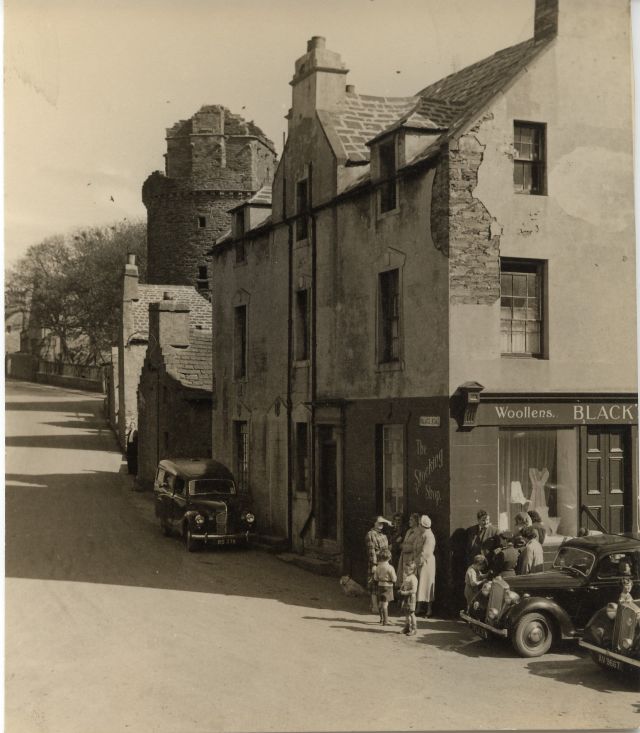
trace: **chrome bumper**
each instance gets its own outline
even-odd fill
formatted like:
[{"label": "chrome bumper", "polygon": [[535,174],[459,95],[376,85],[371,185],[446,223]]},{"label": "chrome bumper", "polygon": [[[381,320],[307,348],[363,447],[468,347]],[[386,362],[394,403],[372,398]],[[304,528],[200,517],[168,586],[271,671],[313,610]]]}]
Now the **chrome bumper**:
[{"label": "chrome bumper", "polygon": [[508,631],[505,629],[496,628],[479,620],[473,618],[463,611],[460,611],[460,617],[473,628],[475,626],[483,629],[497,636],[508,638]]},{"label": "chrome bumper", "polygon": [[193,540],[205,542],[205,543],[210,542],[218,544],[235,544],[249,542],[250,536],[249,530],[241,533],[231,534],[224,534],[202,533],[192,532],[191,537]]},{"label": "chrome bumper", "polygon": [[610,650],[607,650],[580,639],[579,644],[580,646],[603,656],[640,669],[640,660],[634,659],[630,657],[624,656]]}]

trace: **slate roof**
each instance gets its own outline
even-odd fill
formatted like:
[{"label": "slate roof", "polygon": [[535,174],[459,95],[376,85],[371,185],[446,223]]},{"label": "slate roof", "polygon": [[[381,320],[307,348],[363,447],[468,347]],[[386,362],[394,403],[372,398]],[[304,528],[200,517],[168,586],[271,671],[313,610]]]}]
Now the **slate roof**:
[{"label": "slate roof", "polygon": [[162,347],[167,372],[184,386],[189,388],[204,390],[211,392],[213,388],[212,343],[212,331],[190,329],[190,344],[187,348]]},{"label": "slate roof", "polygon": [[270,207],[272,204],[272,185],[265,185],[249,198],[244,200],[232,208],[228,210],[229,213],[233,212],[247,205],[250,205],[262,207]]},{"label": "slate roof", "polygon": [[[507,85],[553,40],[553,35],[539,39],[531,39],[507,48],[431,84],[412,97],[394,98],[348,94],[335,111],[320,110],[318,115],[337,156],[346,158],[348,164],[363,164],[369,162],[370,156],[367,144],[381,135],[401,127],[452,134],[477,115],[494,96]],[[421,154],[420,158],[429,157],[434,146],[430,146],[429,151]]]},{"label": "slate roof", "polygon": [[211,303],[205,298],[192,286],[167,285],[159,284],[138,284],[139,299],[133,303],[134,332],[131,338],[140,339],[148,338],[149,318],[149,303],[163,301],[163,293],[168,292],[174,300],[185,303],[190,309],[190,322],[192,327],[198,327],[210,331],[212,327],[212,312]]},{"label": "slate roof", "polygon": [[339,152],[351,163],[367,163],[371,157],[366,143],[394,123],[400,117],[410,111],[418,101],[418,97],[379,97],[347,93],[336,110],[324,111],[318,116],[329,135],[334,134],[341,149]]}]

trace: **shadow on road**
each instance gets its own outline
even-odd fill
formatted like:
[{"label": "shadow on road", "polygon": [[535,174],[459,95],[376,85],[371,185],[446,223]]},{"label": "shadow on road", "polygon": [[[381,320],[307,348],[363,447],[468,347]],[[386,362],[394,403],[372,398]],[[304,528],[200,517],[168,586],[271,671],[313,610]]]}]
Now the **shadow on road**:
[{"label": "shadow on road", "polygon": [[79,399],[75,401],[36,401],[6,400],[5,407],[6,412],[15,411],[50,412],[58,412],[73,413],[73,417],[77,417],[82,414],[86,414],[95,419],[95,414],[97,410],[102,408],[102,400],[98,398],[93,399]]},{"label": "shadow on road", "polygon": [[[80,473],[28,474],[10,473],[6,475],[6,577],[108,584],[193,592],[243,596],[276,600],[286,604],[360,614],[367,612],[367,599],[348,598],[342,593],[337,579],[310,575],[305,571],[280,562],[274,557],[259,551],[224,548],[187,553],[179,537],[163,537],[154,515],[153,498],[149,493],[139,494],[131,491],[131,479],[127,475],[101,471]],[[78,438],[81,448],[83,435],[72,436],[74,444]]]},{"label": "shadow on road", "polygon": [[578,648],[582,658],[556,661],[543,658],[529,662],[527,666],[529,672],[535,675],[555,680],[564,684],[585,687],[600,692],[607,692],[634,691],[638,689],[640,682],[622,674],[602,669],[589,659],[589,655]]},{"label": "shadow on road", "polygon": [[111,443],[111,450],[118,450],[114,435],[105,432],[97,432],[93,434],[73,434],[72,441],[68,435],[10,436],[6,436],[5,443],[6,447],[32,448],[34,449],[85,450],[99,451],[105,449],[105,441]]}]

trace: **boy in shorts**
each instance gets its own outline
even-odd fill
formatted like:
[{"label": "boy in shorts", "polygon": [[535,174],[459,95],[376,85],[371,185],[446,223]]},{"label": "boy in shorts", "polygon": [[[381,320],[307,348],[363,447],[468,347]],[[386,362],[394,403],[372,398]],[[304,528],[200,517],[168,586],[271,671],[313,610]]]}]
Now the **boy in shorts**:
[{"label": "boy in shorts", "polygon": [[416,606],[416,598],[418,586],[418,580],[415,574],[416,566],[415,562],[411,561],[405,566],[404,571],[405,572],[402,584],[398,592],[402,599],[402,609],[405,613],[405,625],[402,632],[412,636],[416,634],[416,618],[415,614]]},{"label": "boy in shorts", "polygon": [[383,625],[389,625],[388,614],[388,603],[394,600],[394,595],[393,588],[397,580],[396,572],[389,562],[391,558],[391,552],[387,549],[381,549],[378,554],[378,562],[374,572],[374,578],[377,583],[377,595],[380,617],[380,623]]}]

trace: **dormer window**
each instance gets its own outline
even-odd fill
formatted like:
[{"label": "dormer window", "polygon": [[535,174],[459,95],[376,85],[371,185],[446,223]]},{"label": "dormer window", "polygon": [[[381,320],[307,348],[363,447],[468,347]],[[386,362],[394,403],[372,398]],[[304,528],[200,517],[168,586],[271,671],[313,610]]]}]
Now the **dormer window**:
[{"label": "dormer window", "polygon": [[379,143],[378,150],[378,168],[380,183],[378,190],[379,210],[381,214],[391,211],[397,208],[397,183],[396,179],[397,167],[397,154],[395,137]]}]

